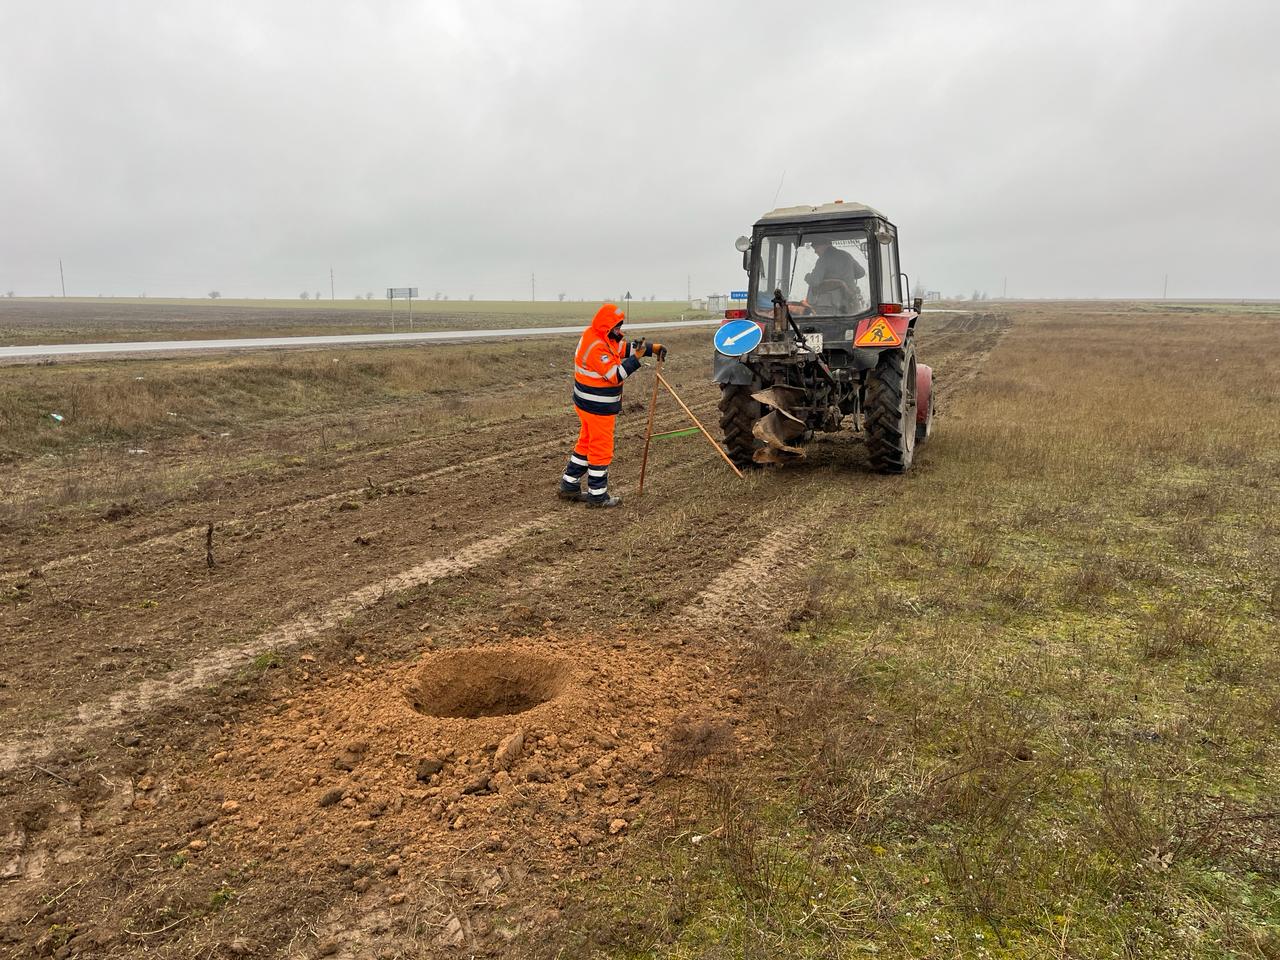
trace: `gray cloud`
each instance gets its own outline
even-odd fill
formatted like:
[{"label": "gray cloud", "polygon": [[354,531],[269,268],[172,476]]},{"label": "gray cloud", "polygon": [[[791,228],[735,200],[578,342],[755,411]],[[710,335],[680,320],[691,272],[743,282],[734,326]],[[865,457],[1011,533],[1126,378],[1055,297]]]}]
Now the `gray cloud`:
[{"label": "gray cloud", "polygon": [[34,2],[0,8],[0,287],[37,295],[57,290],[57,258],[67,261],[69,293],[280,296],[328,289],[328,267],[336,268],[339,296],[406,283],[460,297],[523,297],[536,270],[540,296],[683,295],[689,274],[696,294],[741,284],[732,240],[771,205],[846,199],[873,203],[900,224],[906,269],[947,294],[977,288],[1026,296],[1157,296],[1166,271],[1175,296],[1280,296],[1270,263],[1280,249],[1280,191],[1272,171],[1280,139],[1280,70],[1271,49],[1280,18],[1271,2],[955,3],[638,3]]}]

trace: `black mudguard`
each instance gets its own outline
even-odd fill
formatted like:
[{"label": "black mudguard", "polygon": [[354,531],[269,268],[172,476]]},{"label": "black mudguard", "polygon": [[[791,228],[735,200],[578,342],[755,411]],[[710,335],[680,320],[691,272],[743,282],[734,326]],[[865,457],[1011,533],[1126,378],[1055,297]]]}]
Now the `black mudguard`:
[{"label": "black mudguard", "polygon": [[729,357],[716,353],[713,358],[713,382],[720,384],[747,385],[753,383],[754,375],[752,369],[735,358]]}]

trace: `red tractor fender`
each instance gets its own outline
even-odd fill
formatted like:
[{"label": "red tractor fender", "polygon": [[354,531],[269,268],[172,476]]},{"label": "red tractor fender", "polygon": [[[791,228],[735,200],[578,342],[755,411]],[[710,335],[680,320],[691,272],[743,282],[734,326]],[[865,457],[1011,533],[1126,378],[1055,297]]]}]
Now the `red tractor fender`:
[{"label": "red tractor fender", "polygon": [[933,411],[932,398],[933,372],[930,366],[917,363],[916,386],[917,411],[916,418],[917,425],[929,427]]}]

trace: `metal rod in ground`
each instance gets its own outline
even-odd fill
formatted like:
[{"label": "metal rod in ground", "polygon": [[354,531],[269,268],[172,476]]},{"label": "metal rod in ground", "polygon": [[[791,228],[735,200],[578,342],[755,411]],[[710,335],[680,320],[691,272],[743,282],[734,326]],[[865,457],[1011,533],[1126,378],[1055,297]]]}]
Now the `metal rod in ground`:
[{"label": "metal rod in ground", "polygon": [[679,396],[671,385],[660,373],[655,371],[656,380],[662,384],[671,394],[684,411],[734,472],[740,479],[744,478],[742,473],[719,444],[706,429],[690,409]]},{"label": "metal rod in ground", "polygon": [[658,379],[662,371],[663,360],[659,358],[655,367],[655,378],[652,392],[640,473],[638,495],[643,495],[648,456],[653,433],[659,384]]}]

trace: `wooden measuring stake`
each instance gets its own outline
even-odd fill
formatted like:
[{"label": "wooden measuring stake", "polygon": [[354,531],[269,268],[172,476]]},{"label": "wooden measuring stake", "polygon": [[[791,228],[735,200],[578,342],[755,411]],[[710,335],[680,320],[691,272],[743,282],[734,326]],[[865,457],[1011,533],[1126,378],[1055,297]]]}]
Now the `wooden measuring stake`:
[{"label": "wooden measuring stake", "polygon": [[639,488],[638,495],[643,495],[644,483],[651,440],[652,440],[659,384],[658,380],[661,375],[663,361],[660,357],[657,361],[655,368],[655,377],[651,399],[639,481]]},{"label": "wooden measuring stake", "polygon": [[719,444],[705,428],[660,372],[655,371],[656,381],[660,383],[668,390],[679,405],[708,440],[737,476],[742,480],[743,474],[730,458]]}]

